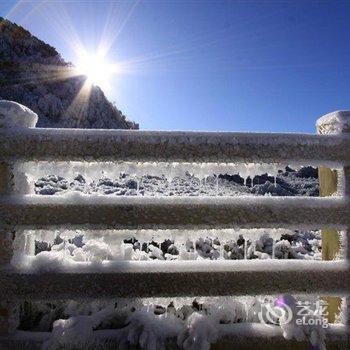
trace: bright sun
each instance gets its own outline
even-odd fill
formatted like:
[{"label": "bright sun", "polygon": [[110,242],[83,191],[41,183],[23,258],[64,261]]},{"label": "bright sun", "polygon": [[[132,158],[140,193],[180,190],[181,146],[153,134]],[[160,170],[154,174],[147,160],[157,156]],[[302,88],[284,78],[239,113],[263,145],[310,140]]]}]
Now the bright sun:
[{"label": "bright sun", "polygon": [[78,73],[87,76],[87,82],[91,85],[97,85],[102,88],[106,88],[109,83],[112,74],[116,73],[115,65],[108,63],[103,56],[98,55],[94,55],[84,54],[79,58],[77,66]]}]

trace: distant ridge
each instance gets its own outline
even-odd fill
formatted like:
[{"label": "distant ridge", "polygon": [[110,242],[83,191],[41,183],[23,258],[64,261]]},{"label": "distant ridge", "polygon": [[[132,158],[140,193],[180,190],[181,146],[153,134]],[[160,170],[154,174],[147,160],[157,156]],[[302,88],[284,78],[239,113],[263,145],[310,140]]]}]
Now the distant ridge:
[{"label": "distant ridge", "polygon": [[0,99],[14,100],[28,107],[39,115],[38,127],[85,128],[116,129],[138,129],[139,125],[127,119],[105,96],[102,90],[98,86],[93,86],[88,98],[79,92],[85,81],[85,76],[72,76],[73,66],[69,63],[65,62],[55,48],[38,39],[22,27],[5,19],[0,16]]}]

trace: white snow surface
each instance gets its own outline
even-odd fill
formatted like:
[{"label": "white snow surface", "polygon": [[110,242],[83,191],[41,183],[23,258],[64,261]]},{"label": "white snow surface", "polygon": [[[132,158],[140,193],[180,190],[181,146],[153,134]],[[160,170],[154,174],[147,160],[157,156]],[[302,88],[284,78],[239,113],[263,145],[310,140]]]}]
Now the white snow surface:
[{"label": "white snow surface", "polygon": [[38,120],[37,114],[32,111],[28,108],[16,102],[12,101],[4,100],[0,100],[0,128],[14,128],[23,127],[28,128],[35,127]]},{"label": "white snow surface", "polygon": [[[283,323],[283,315],[275,320],[273,324],[279,324],[283,335],[286,339],[307,340],[313,346],[321,350],[325,350],[325,329],[318,325],[295,325],[298,317],[296,310],[296,297],[285,295],[276,298],[276,296],[200,298],[196,299],[182,298],[172,300],[164,298],[127,301],[122,299],[115,302],[69,302],[58,304],[53,309],[51,304],[44,305],[39,303],[32,306],[33,318],[39,313],[51,310],[51,317],[42,318],[37,329],[44,333],[52,326],[51,336],[44,342],[43,349],[47,350],[72,349],[95,349],[104,338],[113,338],[113,343],[116,348],[127,348],[134,346],[149,350],[166,350],[170,341],[176,343],[180,349],[191,350],[208,350],[212,344],[224,337],[229,337],[229,325],[241,325],[242,332],[247,332],[243,324],[247,324],[251,329],[259,320],[259,312],[267,313],[267,305],[274,305],[276,301],[283,298],[292,311],[292,321],[287,325]],[[319,319],[316,309],[311,309],[305,319]],[[317,301],[317,297],[297,296],[298,300]]]},{"label": "white snow surface", "polygon": [[329,134],[333,134],[350,133],[350,111],[334,111],[336,112],[329,113],[318,119],[316,124],[318,133],[325,135]]}]

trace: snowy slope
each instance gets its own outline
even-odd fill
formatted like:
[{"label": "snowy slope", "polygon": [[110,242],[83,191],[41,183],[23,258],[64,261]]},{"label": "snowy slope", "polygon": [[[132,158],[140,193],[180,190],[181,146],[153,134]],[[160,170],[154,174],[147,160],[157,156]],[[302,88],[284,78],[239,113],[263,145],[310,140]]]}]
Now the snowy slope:
[{"label": "snowy slope", "polygon": [[72,76],[72,65],[64,61],[56,49],[40,40],[23,28],[0,17],[0,99],[12,100],[20,103],[28,107],[39,115],[38,127],[84,128],[121,129],[138,129],[138,124],[128,121],[124,115],[112,103],[108,101],[103,92],[99,87],[92,86],[91,95],[82,109],[82,103],[74,104],[74,99],[78,94],[86,79],[81,76]]}]

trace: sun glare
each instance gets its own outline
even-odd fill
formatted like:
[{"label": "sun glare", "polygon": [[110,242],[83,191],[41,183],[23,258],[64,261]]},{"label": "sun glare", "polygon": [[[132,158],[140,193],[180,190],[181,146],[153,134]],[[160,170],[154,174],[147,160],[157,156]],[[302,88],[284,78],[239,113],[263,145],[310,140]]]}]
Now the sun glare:
[{"label": "sun glare", "polygon": [[87,78],[87,82],[91,85],[97,85],[102,88],[106,88],[109,83],[111,79],[113,74],[117,72],[116,66],[106,61],[104,57],[97,55],[83,54],[79,59],[77,65],[78,74],[85,75]]}]

